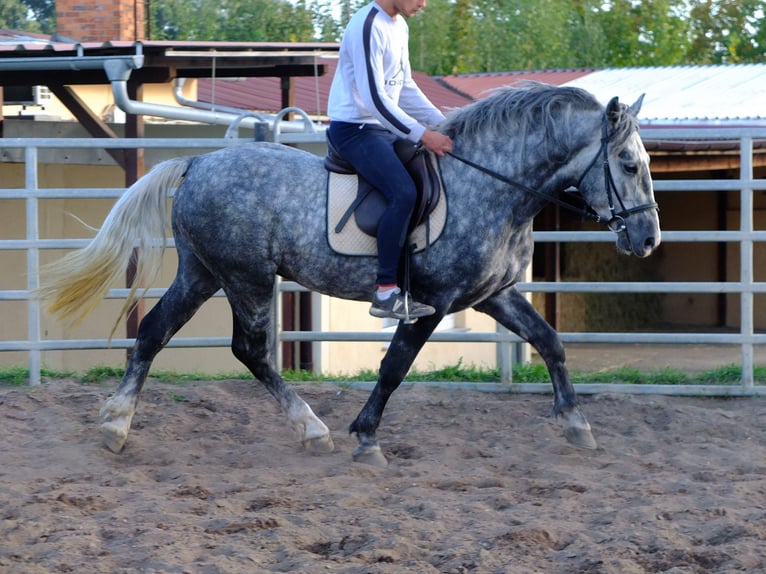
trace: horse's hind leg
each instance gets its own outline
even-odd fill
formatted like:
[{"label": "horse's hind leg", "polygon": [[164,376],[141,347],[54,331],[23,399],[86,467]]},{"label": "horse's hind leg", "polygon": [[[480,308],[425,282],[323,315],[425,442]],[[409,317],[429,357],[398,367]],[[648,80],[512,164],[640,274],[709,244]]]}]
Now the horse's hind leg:
[{"label": "horse's hind leg", "polygon": [[597,446],[587,419],[578,406],[577,398],[565,365],[565,351],[557,333],[539,314],[533,306],[515,288],[510,287],[477,305],[474,309],[488,314],[500,323],[533,345],[545,362],[552,381],[554,392],[554,402],[553,413],[564,418],[564,435],[569,443],[582,448],[595,449]]},{"label": "horse's hind leg", "polygon": [[288,387],[271,362],[269,356],[269,341],[270,307],[273,288],[261,289],[263,296],[255,296],[256,287],[249,286],[241,291],[248,291],[247,295],[227,293],[232,306],[234,327],[232,341],[232,352],[266,388],[276,400],[285,413],[296,435],[306,450],[317,453],[332,452],[334,448],[329,429],[314,413],[310,407],[292,388]]},{"label": "horse's hind leg", "polygon": [[105,444],[112,452],[119,453],[125,444],[139,397],[153,360],[157,354],[168,342],[171,338],[217,290],[218,286],[213,277],[196,259],[189,257],[181,260],[178,274],[167,291],[141,322],[134,347],[131,353],[124,377],[114,394],[104,402],[100,412],[102,418],[101,433]]}]

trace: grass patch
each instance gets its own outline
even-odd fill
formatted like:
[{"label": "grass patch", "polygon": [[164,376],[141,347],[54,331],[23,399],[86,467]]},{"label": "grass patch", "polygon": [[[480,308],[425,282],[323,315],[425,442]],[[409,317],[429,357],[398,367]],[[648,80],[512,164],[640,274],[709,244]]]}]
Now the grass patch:
[{"label": "grass patch", "polygon": [[[666,368],[650,371],[643,371],[630,367],[594,372],[571,372],[572,383],[692,385],[735,385],[741,383],[741,367],[730,363],[709,371],[689,372],[671,368]],[[460,359],[457,364],[434,370],[412,370],[404,381],[437,382],[457,382],[496,383],[500,381],[501,374],[499,368],[489,369],[464,365]],[[84,373],[79,373],[41,369],[43,379],[60,379],[69,378],[88,383],[101,383],[122,378],[126,369],[121,367],[97,366],[89,369]],[[212,375],[201,373],[180,373],[172,371],[161,370],[150,372],[150,379],[170,384],[181,384],[192,381],[248,380],[253,377],[247,372],[229,372]],[[331,382],[341,384],[354,381],[373,382],[377,380],[377,371],[363,370],[354,374],[328,375],[317,375],[310,371],[287,370],[282,372],[283,378],[290,382]],[[517,383],[551,383],[546,368],[540,364],[528,365],[516,365],[513,370],[513,381]],[[0,386],[24,386],[28,384],[29,372],[26,367],[0,367]],[[766,383],[766,366],[754,367],[754,378],[757,383]]]},{"label": "grass patch", "polygon": [[[10,367],[0,368],[0,386],[24,386],[28,385],[29,379],[29,369],[25,367],[12,366]],[[41,369],[41,376],[47,378],[68,378],[76,376],[73,372],[55,371],[48,369]]]}]

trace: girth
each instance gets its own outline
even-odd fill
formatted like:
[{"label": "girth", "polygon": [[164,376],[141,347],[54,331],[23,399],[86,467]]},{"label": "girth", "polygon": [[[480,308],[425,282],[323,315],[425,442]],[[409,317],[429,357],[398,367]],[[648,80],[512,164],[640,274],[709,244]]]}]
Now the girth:
[{"label": "girth", "polygon": [[[349,175],[358,174],[358,188],[357,195],[335,227],[335,232],[340,233],[352,215],[360,229],[366,234],[373,237],[377,235],[378,223],[388,204],[385,196],[357,173],[353,166],[340,155],[328,137],[327,142],[327,154],[324,160],[324,167],[331,172]],[[395,151],[415,183],[417,194],[416,202],[408,227],[409,232],[425,221],[437,205],[440,194],[439,174],[429,152],[423,147],[404,140],[397,140],[394,145]]]}]

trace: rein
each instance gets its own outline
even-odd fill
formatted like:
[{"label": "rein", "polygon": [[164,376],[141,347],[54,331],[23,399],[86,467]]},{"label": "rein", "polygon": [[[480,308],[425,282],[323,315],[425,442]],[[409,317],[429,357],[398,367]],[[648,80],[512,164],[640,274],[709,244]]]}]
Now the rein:
[{"label": "rein", "polygon": [[[625,219],[631,215],[652,209],[658,209],[658,204],[653,202],[626,209],[614,182],[608,160],[608,144],[616,132],[608,133],[606,114],[602,117],[602,135],[600,149],[579,179],[576,187],[579,188],[583,180],[595,165],[599,158],[602,157],[605,185],[610,214],[610,218],[607,222],[587,204],[583,208],[573,205],[547,193],[536,190],[502,175],[486,167],[451,152],[447,152],[450,156],[475,169],[526,193],[540,197],[571,212],[598,223],[604,223],[611,231],[618,233],[626,231]],[[622,211],[616,212],[614,201],[615,196]]]}]

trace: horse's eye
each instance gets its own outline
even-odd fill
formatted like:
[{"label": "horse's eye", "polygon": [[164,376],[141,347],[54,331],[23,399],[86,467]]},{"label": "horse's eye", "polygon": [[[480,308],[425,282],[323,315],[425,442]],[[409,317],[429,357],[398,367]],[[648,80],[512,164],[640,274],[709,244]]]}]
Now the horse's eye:
[{"label": "horse's eye", "polygon": [[623,168],[626,174],[634,175],[637,174],[638,168],[637,164],[631,163],[629,164],[623,164]]}]

